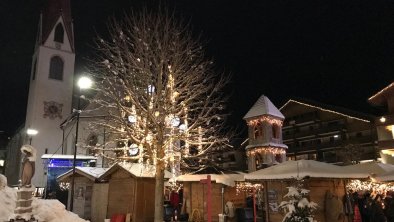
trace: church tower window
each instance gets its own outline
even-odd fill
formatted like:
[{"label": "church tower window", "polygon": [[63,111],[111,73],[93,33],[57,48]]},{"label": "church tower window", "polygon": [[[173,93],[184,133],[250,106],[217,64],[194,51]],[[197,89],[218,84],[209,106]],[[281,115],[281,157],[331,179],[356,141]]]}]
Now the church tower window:
[{"label": "church tower window", "polygon": [[62,80],[63,78],[63,69],[64,63],[62,59],[58,56],[54,56],[53,58],[52,56],[50,63],[49,78],[51,79]]},{"label": "church tower window", "polygon": [[64,39],[64,31],[63,27],[61,23],[60,23],[56,26],[55,30],[54,41],[56,42],[63,43]]}]

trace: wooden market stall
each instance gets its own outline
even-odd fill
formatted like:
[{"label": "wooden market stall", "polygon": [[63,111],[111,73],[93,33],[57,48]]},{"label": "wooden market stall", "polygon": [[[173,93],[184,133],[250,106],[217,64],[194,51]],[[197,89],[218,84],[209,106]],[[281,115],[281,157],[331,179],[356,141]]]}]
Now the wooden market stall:
[{"label": "wooden market stall", "polygon": [[[235,181],[239,181],[244,179],[244,173],[228,172],[219,171],[212,167],[204,168],[191,174],[182,175],[176,178],[177,182],[183,183],[183,196],[185,208],[184,211],[189,214],[189,221],[195,219],[202,219],[207,220],[207,198],[206,194],[208,190],[207,184],[200,181],[206,180],[208,175],[210,175],[212,183],[211,184],[211,207],[212,221],[219,221],[219,214],[228,214],[227,221],[235,221],[235,209],[238,207],[245,207],[246,193],[241,193],[237,194],[235,186]],[[227,210],[225,209],[227,204]]]},{"label": "wooden market stall", "polygon": [[[264,185],[264,206],[269,211],[265,213],[267,222],[273,222],[282,221],[285,213],[277,208],[281,202],[285,200],[283,197],[288,193],[287,187],[292,186],[295,182],[297,178],[304,178],[304,188],[310,190],[309,196],[310,200],[318,204],[318,208],[315,212],[315,220],[322,222],[343,221],[350,221],[343,211],[343,198],[346,192],[346,184],[348,180],[352,178],[357,179],[364,179],[369,177],[369,174],[365,172],[355,172],[344,167],[311,160],[301,160],[297,161],[289,161],[267,168],[250,173],[245,175],[245,181],[258,181]],[[336,204],[333,206],[325,206],[329,201]],[[332,220],[333,216],[338,220]]]},{"label": "wooden market stall", "polygon": [[[77,214],[82,218],[89,220],[92,222],[99,222],[103,221],[106,217],[106,213],[108,193],[108,183],[101,183],[98,179],[108,168],[88,167],[76,167],[75,172],[75,182],[73,212]],[[59,183],[65,183],[70,184],[72,180],[72,170],[70,170],[56,178]],[[70,203],[71,194],[69,191],[68,196],[68,203]]]},{"label": "wooden market stall", "polygon": [[[106,211],[107,215],[107,218],[111,218],[114,214],[131,214],[131,221],[148,222],[153,221],[154,217],[155,184],[155,170],[153,166],[143,164],[131,163],[117,163],[108,169],[99,179],[108,181],[109,186],[108,191],[108,206]],[[170,178],[171,176],[170,172],[165,171],[165,178]]]}]

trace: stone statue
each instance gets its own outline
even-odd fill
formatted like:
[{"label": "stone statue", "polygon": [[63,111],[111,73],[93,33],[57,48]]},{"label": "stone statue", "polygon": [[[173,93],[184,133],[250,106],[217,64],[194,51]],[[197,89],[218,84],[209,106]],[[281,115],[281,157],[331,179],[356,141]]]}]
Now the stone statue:
[{"label": "stone statue", "polygon": [[21,148],[21,152],[25,155],[22,162],[22,166],[21,183],[21,187],[24,187],[29,188],[32,186],[31,181],[32,177],[34,176],[35,170],[36,150],[30,145],[23,145]]}]

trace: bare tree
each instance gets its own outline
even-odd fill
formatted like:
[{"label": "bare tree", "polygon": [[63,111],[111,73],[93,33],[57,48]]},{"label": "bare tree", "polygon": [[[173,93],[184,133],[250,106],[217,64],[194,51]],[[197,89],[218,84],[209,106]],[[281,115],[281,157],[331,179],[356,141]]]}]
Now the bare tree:
[{"label": "bare tree", "polygon": [[90,60],[89,71],[97,80],[97,95],[93,101],[97,107],[105,108],[107,118],[93,124],[104,126],[111,131],[112,137],[117,139],[117,146],[109,148],[97,145],[95,149],[102,153],[116,153],[108,157],[115,161],[121,160],[152,164],[155,168],[156,174],[155,201],[155,221],[163,221],[163,204],[164,170],[168,167],[172,167],[173,172],[179,170],[179,163],[185,166],[192,160],[204,156],[214,147],[218,147],[227,141],[221,133],[225,115],[223,111],[225,100],[223,93],[223,88],[229,80],[225,75],[216,73],[213,67],[213,62],[205,57],[202,45],[192,37],[192,33],[188,30],[188,26],[178,21],[169,12],[155,13],[144,11],[140,13],[132,13],[119,22],[113,19],[109,22],[108,27],[110,37],[108,41],[100,37],[95,40],[97,51],[96,57]]}]

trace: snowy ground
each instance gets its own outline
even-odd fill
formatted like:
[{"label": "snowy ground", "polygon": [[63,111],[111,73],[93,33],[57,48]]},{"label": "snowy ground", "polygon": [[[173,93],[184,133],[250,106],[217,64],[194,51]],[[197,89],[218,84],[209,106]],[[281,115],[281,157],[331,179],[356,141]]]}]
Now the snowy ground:
[{"label": "snowy ground", "polygon": [[[34,217],[40,222],[86,222],[86,220],[80,219],[77,215],[66,210],[63,204],[56,200],[49,200],[37,199],[35,198],[32,204]],[[0,222],[7,221],[14,216],[14,211],[16,203],[16,190],[6,186],[4,186],[4,181],[1,180],[4,179],[4,176],[0,174]]]}]

